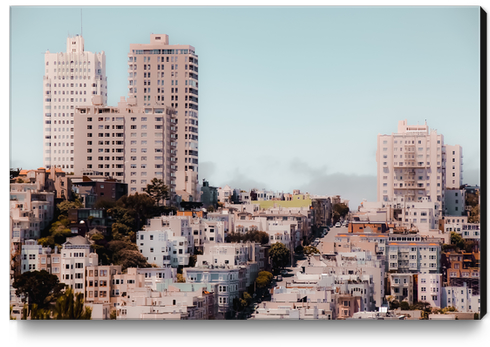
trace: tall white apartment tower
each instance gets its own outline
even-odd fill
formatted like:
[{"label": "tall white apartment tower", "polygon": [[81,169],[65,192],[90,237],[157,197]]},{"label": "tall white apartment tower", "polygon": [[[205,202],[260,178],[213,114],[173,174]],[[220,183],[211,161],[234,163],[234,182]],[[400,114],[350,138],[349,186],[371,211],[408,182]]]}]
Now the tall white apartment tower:
[{"label": "tall white apartment tower", "polygon": [[177,133],[172,135],[172,141],[177,141],[177,146],[169,155],[175,155],[175,165],[177,169],[170,188],[172,192],[178,195],[191,195],[196,202],[200,197],[200,191],[198,187],[198,57],[193,46],[187,45],[169,45],[169,36],[162,34],[151,34],[149,44],[131,44],[128,56],[128,97],[135,97],[138,106],[154,106],[163,105],[170,106],[176,110],[177,128]]},{"label": "tall white apartment tower", "polygon": [[390,135],[378,135],[376,156],[377,164],[377,193],[378,201],[403,204],[426,201],[434,203],[435,210],[441,214],[444,209],[444,203],[446,183],[446,156],[443,135],[439,134],[434,129],[430,130],[427,124],[421,125],[408,125],[406,119],[398,123],[398,132]]},{"label": "tall white apartment tower", "polygon": [[446,154],[447,158],[446,169],[446,188],[459,189],[463,184],[463,160],[462,147],[459,145],[450,146],[452,145],[446,145]]},{"label": "tall white apartment tower", "polygon": [[43,78],[43,116],[44,120],[43,141],[43,166],[47,168],[58,167],[69,173],[73,172],[74,166],[74,116],[75,108],[81,106],[90,106],[92,102],[92,97],[96,95],[101,96],[103,104],[107,104],[107,85],[105,52],[93,53],[84,50],[84,41],[83,36],[67,37],[67,48],[66,52],[55,53],[45,52],[45,74]]}]

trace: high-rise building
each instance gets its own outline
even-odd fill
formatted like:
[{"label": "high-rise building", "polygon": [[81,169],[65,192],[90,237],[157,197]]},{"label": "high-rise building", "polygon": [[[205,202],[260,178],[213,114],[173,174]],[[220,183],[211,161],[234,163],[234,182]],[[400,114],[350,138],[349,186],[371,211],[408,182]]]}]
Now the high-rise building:
[{"label": "high-rise building", "polygon": [[96,95],[101,97],[103,104],[107,104],[107,85],[105,52],[93,53],[84,50],[84,37],[78,36],[67,38],[67,52],[51,53],[48,50],[45,54],[45,74],[43,78],[43,121],[44,125],[43,136],[43,165],[47,168],[56,167],[61,168],[66,172],[71,173],[74,169],[74,113],[77,106],[92,105],[92,97]]},{"label": "high-rise building", "polygon": [[193,46],[187,45],[169,45],[169,36],[162,34],[151,34],[149,44],[131,44],[128,56],[128,97],[135,97],[138,106],[154,106],[163,105],[170,106],[176,110],[178,131],[172,135],[172,141],[177,141],[177,147],[171,150],[171,154],[175,156],[177,170],[172,180],[176,187],[171,187],[172,193],[182,196],[187,200],[192,197],[194,201],[199,200],[200,192],[198,185],[198,57]]},{"label": "high-rise building", "polygon": [[455,189],[459,189],[463,184],[463,160],[462,147],[459,145],[450,146],[452,145],[446,145],[446,155],[447,159],[446,168],[446,188]]},{"label": "high-rise building", "polygon": [[134,97],[126,100],[122,97],[117,107],[103,106],[99,97],[93,97],[94,105],[75,108],[75,155],[74,166],[76,175],[101,175],[114,178],[128,184],[128,194],[142,193],[154,177],[160,179],[169,187],[174,187],[173,180],[175,176],[175,155],[170,153],[175,150],[177,143],[172,138],[176,133],[175,121],[175,110],[164,105],[144,106],[135,105]]},{"label": "high-rise building", "polygon": [[427,124],[421,125],[408,125],[406,119],[398,123],[398,132],[390,135],[378,135],[376,156],[377,164],[377,193],[378,201],[399,203],[402,205],[417,202],[431,202],[440,216],[444,210],[444,205],[446,182],[446,153],[443,136],[433,129],[429,131]]}]

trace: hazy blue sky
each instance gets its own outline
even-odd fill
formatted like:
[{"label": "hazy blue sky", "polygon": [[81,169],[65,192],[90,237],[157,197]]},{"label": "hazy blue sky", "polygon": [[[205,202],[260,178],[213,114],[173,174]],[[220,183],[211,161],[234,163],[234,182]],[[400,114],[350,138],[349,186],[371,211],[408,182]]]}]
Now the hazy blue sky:
[{"label": "hazy blue sky", "polygon": [[[241,189],[260,188],[283,191],[298,189],[315,194],[339,194],[352,201],[350,208],[355,208],[364,197],[371,201],[376,200],[376,135],[396,132],[398,120],[407,119],[409,124],[426,123],[444,135],[446,144],[458,144],[463,146],[465,183],[480,184],[479,51],[479,7],[276,7],[272,8],[174,7],[83,7],[83,33],[86,51],[106,53],[109,105],[116,106],[120,96],[127,96],[127,55],[130,43],[149,43],[150,33],[169,34],[170,44],[191,44],[199,56],[199,141],[200,179],[205,178],[214,186],[230,185]],[[66,51],[66,37],[80,33],[80,7],[11,7],[10,166],[30,169],[42,166],[42,79],[44,72],[44,52]]]}]

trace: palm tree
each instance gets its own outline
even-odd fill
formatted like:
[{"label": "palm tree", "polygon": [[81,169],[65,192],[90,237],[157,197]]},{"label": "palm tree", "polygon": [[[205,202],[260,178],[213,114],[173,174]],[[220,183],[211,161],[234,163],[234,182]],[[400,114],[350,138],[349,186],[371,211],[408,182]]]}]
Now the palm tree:
[{"label": "palm tree", "polygon": [[92,309],[88,307],[84,307],[84,301],[83,297],[81,293],[74,294],[73,290],[70,287],[65,293],[60,296],[56,302],[54,309],[54,313],[55,319],[76,319],[89,320],[91,317]]}]

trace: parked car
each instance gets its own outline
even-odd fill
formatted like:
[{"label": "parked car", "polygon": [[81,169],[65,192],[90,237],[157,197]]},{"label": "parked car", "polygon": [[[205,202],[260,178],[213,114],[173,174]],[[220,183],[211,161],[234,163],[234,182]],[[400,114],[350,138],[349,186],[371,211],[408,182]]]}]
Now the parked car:
[{"label": "parked car", "polygon": [[341,225],[338,221],[335,225],[336,229],[337,228],[341,227]]},{"label": "parked car", "polygon": [[281,270],[281,275],[287,275],[288,273],[288,271],[286,270]]}]

